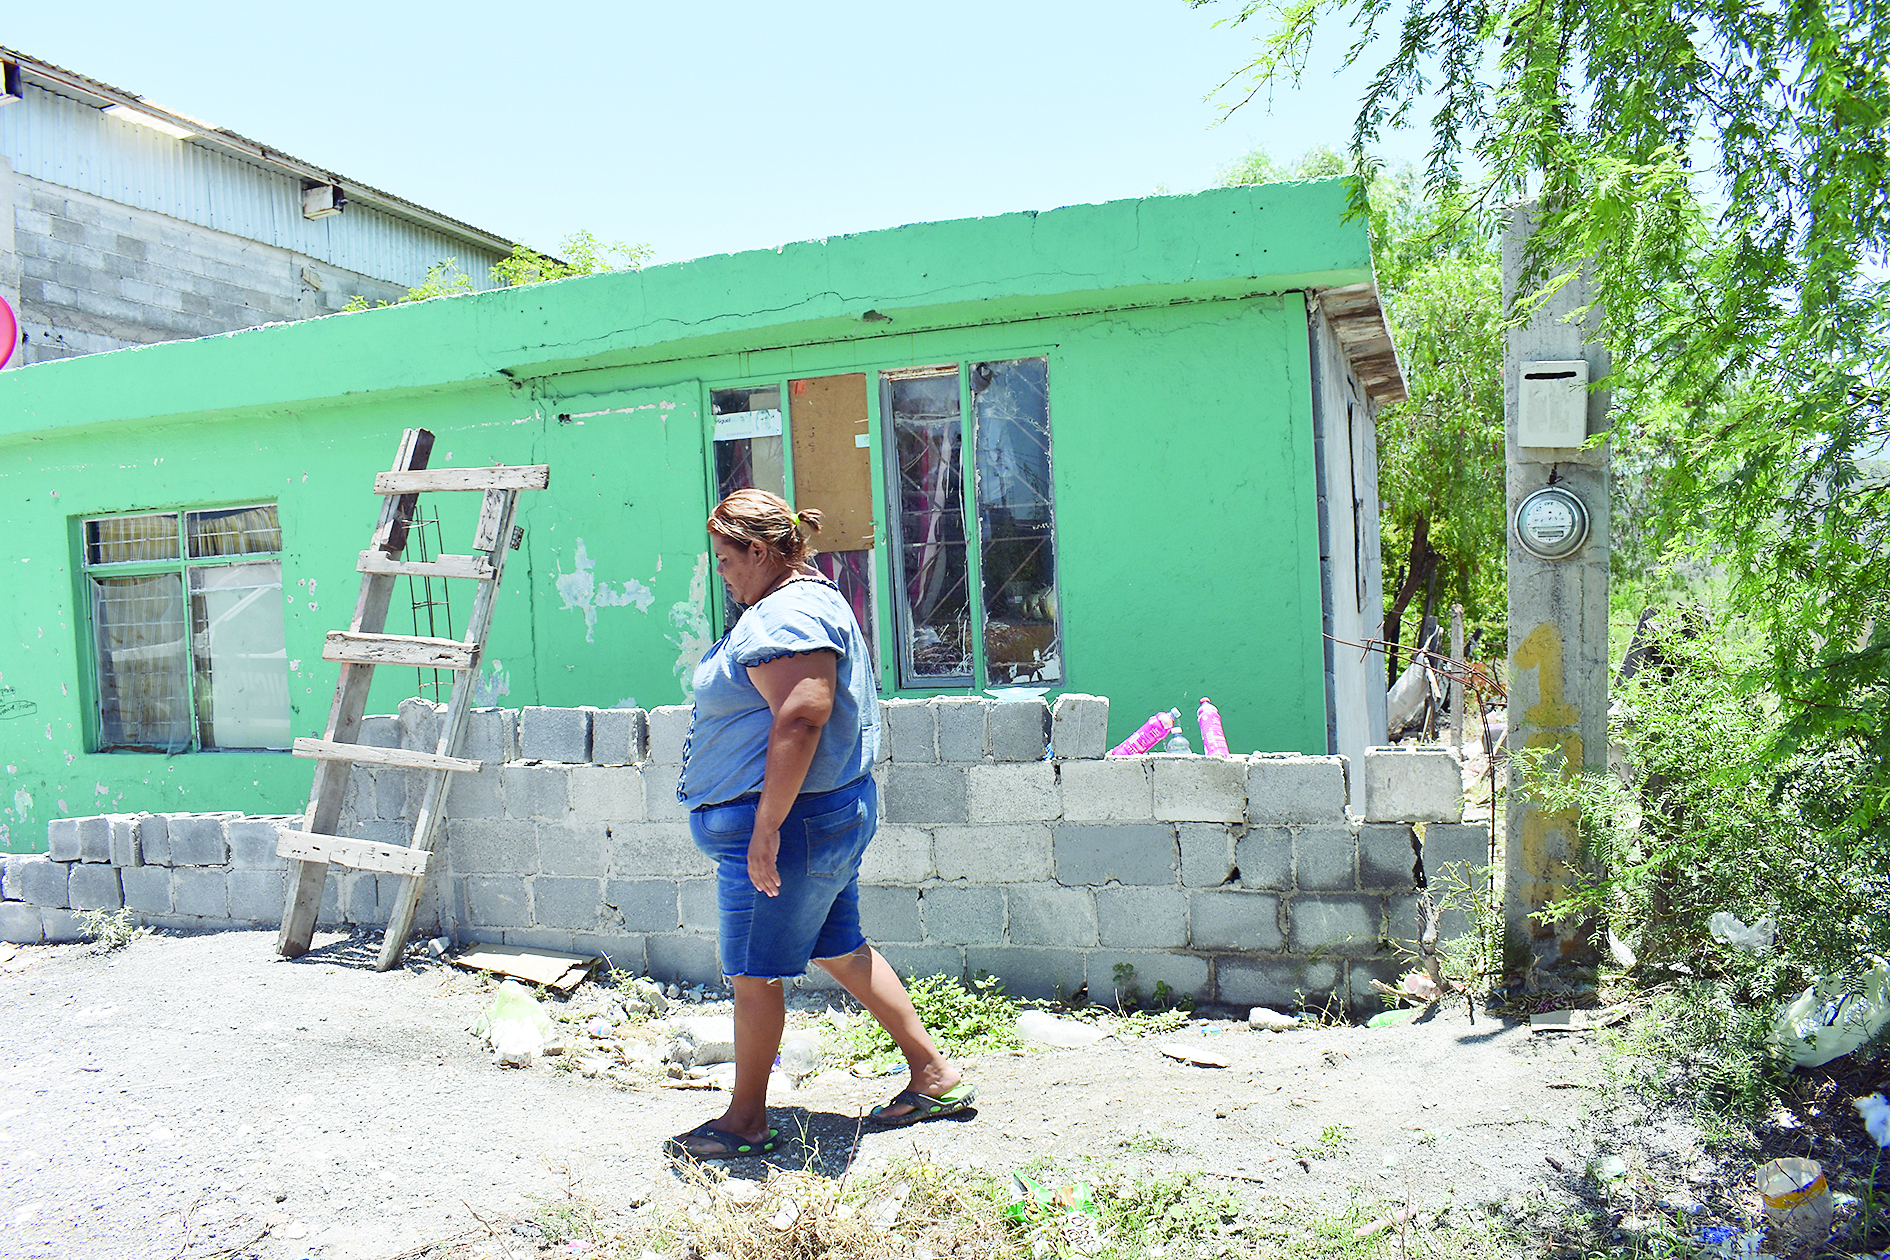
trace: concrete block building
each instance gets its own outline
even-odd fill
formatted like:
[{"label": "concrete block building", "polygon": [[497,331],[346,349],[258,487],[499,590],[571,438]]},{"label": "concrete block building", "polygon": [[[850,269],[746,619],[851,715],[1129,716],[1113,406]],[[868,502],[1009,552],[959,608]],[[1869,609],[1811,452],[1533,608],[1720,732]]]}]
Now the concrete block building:
[{"label": "concrete block building", "polygon": [[332,313],[357,295],[371,300],[396,298],[421,281],[431,266],[451,257],[480,289],[491,287],[490,265],[511,252],[512,242],[117,88],[0,47],[0,295],[17,313],[21,337],[9,367],[131,346],[203,336]]}]

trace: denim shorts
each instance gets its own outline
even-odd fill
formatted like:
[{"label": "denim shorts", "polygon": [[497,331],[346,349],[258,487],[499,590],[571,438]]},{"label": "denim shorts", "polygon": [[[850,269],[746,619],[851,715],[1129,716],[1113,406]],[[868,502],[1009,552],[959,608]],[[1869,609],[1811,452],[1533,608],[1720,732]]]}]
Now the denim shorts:
[{"label": "denim shorts", "polygon": [[831,959],[854,953],[866,943],[859,924],[857,878],[861,857],[877,826],[877,788],[870,775],[842,788],[799,796],[781,826],[777,867],[781,885],[778,896],[769,897],[754,888],[748,873],[747,857],[759,800],[753,797],[698,808],[690,814],[691,837],[716,866],[721,967],[725,975],[773,979],[801,976],[813,959]]}]

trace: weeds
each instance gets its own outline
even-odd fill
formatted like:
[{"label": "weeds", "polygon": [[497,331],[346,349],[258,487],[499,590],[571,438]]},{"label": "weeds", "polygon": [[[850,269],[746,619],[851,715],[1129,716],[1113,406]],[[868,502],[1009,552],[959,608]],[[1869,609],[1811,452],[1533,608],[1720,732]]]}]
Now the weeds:
[{"label": "weeds", "polygon": [[105,950],[117,949],[131,942],[139,933],[133,912],[127,909],[95,909],[75,912],[83,933]]},{"label": "weeds", "polygon": [[[1021,1004],[1004,993],[1000,980],[983,975],[968,985],[942,974],[912,981],[907,988],[918,1014],[940,1050],[955,1058],[1017,1048],[1016,1020]],[[827,1021],[835,1044],[852,1059],[883,1069],[904,1061],[887,1032],[870,1016],[856,1016],[839,1021]]]},{"label": "weeds", "polygon": [[1294,1145],[1293,1153],[1303,1159],[1327,1159],[1334,1158],[1344,1153],[1350,1145],[1349,1125],[1329,1124],[1323,1128],[1316,1143]]}]

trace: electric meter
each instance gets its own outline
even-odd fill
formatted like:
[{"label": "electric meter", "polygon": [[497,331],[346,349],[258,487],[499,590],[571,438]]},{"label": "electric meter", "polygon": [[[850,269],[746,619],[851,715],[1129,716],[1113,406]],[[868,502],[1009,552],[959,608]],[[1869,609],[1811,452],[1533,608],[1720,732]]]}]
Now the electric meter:
[{"label": "electric meter", "polygon": [[1537,490],[1525,497],[1518,506],[1514,518],[1514,530],[1518,543],[1531,555],[1542,560],[1561,560],[1572,556],[1586,541],[1589,530],[1589,514],[1581,499],[1561,486],[1549,486]]}]

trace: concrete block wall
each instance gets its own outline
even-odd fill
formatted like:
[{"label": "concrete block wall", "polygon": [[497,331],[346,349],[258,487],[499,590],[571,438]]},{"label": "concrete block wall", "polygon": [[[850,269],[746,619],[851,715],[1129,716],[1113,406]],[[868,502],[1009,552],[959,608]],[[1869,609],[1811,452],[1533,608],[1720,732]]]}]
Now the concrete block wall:
[{"label": "concrete block wall", "polygon": [[217,334],[257,325],[307,318],[339,311],[355,295],[378,300],[403,296],[406,286],[354,272],[284,249],[20,174],[11,175],[11,206],[13,259],[25,364],[130,346]]},{"label": "concrete block wall", "polygon": [[[880,827],[861,868],[861,913],[867,936],[903,973],[997,974],[1017,994],[1112,999],[1124,964],[1145,994],[1161,982],[1176,993],[1230,1005],[1368,999],[1371,979],[1391,979],[1401,967],[1394,940],[1415,935],[1420,819],[1363,819],[1354,807],[1345,758],[1286,755],[1223,760],[1185,754],[1103,758],[1107,701],[1066,695],[1054,706],[963,697],[884,702]],[[461,939],[604,954],[618,967],[687,982],[717,977],[714,872],[693,842],[675,791],[690,712],[679,706],[654,710],[540,709],[476,711],[461,755],[488,762],[480,773],[456,776],[418,923]],[[121,902],[157,922],[230,923],[269,923],[280,910],[283,863],[273,857],[275,821],[222,814],[56,821],[49,855],[7,861],[2,927],[30,939],[59,939],[71,907]],[[408,841],[418,794],[415,772],[354,767],[339,833],[398,844]],[[325,922],[384,923],[393,879],[333,868]],[[412,699],[397,714],[366,719],[360,742],[432,750],[438,711]],[[1476,829],[1433,824],[1440,858],[1468,862]]]}]

